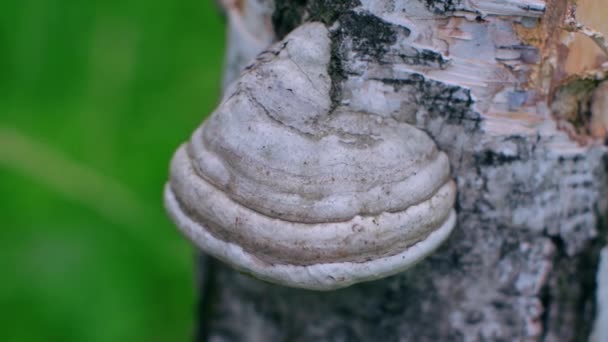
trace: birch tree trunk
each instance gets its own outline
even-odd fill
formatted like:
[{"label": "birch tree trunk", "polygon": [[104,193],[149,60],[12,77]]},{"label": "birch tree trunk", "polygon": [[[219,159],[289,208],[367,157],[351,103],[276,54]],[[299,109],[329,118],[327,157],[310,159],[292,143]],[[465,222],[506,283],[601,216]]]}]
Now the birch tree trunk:
[{"label": "birch tree trunk", "polygon": [[[269,44],[306,21],[323,21],[332,31],[332,100],[357,110],[382,114],[424,129],[448,155],[458,187],[458,224],[452,236],[437,252],[413,268],[396,276],[331,292],[316,292],[286,288],[254,280],[201,255],[199,265],[200,275],[199,340],[232,341],[581,341],[590,338],[595,318],[607,315],[596,303],[596,280],[600,251],[605,243],[608,180],[608,153],[605,145],[608,114],[607,50],[600,33],[608,33],[608,5],[605,0],[423,0],[236,0],[223,2],[229,22],[225,85],[238,76],[238,72]],[[595,341],[608,341],[601,324],[596,324]]]}]

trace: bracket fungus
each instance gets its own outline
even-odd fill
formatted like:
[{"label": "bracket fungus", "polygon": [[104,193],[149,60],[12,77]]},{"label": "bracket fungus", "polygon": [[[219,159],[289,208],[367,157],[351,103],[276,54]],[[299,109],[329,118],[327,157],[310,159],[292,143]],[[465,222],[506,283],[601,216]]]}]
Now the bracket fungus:
[{"label": "bracket fungus", "polygon": [[189,142],[179,147],[172,160],[169,181],[165,189],[165,206],[179,229],[204,251],[255,277],[282,285],[318,290],[329,290],[388,276],[406,269],[432,252],[448,237],[455,224],[455,183],[451,180],[448,160],[426,133],[410,125],[379,115],[354,111],[345,106],[333,107],[330,96],[331,80],[327,70],[330,62],[330,42],[328,30],[321,23],[308,23],[295,30],[257,59],[227,90],[220,106],[194,133]]}]

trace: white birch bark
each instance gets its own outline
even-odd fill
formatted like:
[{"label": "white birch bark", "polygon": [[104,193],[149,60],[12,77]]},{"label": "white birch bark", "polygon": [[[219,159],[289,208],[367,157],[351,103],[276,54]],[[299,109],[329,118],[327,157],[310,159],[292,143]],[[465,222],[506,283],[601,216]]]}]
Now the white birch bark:
[{"label": "white birch bark", "polygon": [[[447,243],[425,261],[397,276],[326,293],[284,288],[256,280],[201,258],[201,303],[198,339],[216,341],[526,341],[587,341],[596,315],[595,296],[599,251],[605,243],[608,159],[605,145],[607,120],[606,46],[600,34],[608,34],[608,13],[601,0],[557,1],[527,0],[354,0],[348,1],[244,0],[223,2],[228,7],[229,27],[225,84],[231,82],[254,55],[304,21],[323,21],[331,28],[333,52],[330,73],[334,87],[332,100],[357,110],[383,115],[424,129],[448,155],[458,188],[458,225]],[[594,335],[603,336],[600,323]]]}]

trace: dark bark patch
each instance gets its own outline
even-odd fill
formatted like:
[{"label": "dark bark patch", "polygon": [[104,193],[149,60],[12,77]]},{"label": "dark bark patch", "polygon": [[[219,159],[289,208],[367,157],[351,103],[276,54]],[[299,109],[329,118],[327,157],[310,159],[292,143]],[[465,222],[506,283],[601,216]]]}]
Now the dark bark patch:
[{"label": "dark bark patch", "polygon": [[484,166],[494,166],[506,164],[511,163],[515,161],[520,160],[519,156],[513,156],[507,155],[490,150],[486,150],[481,154],[476,156],[477,158],[477,163]]},{"label": "dark bark patch", "polygon": [[412,65],[422,65],[444,69],[448,62],[441,53],[438,53],[430,50],[420,49],[412,49],[411,53],[403,53],[398,55],[404,63]]},{"label": "dark bark patch", "polygon": [[458,5],[460,4],[460,0],[422,0],[425,4],[427,8],[435,13],[439,14],[443,14],[447,12],[452,12],[456,10]]},{"label": "dark bark patch", "polygon": [[341,1],[329,0],[318,0],[310,2],[309,9],[311,21],[320,21],[329,26],[335,22],[341,15],[348,12],[361,4],[359,0],[345,0]]},{"label": "dark bark patch", "polygon": [[387,78],[375,79],[389,85],[390,83],[397,92],[408,92],[413,95],[417,104],[427,110],[432,117],[441,117],[445,118],[447,124],[463,125],[467,131],[478,131],[481,120],[479,114],[473,110],[472,105],[474,101],[468,89],[443,83],[425,78],[423,74],[413,73],[406,77],[395,79]]},{"label": "dark bark patch", "polygon": [[[353,50],[359,54],[373,57],[378,60],[387,52],[388,47],[396,43],[397,39],[396,25],[391,24],[371,14],[362,13],[349,12],[340,17],[341,29],[343,32],[351,37],[353,45]],[[410,32],[407,28],[401,28],[406,31],[406,36],[409,36]]]},{"label": "dark bark patch", "polygon": [[[544,328],[544,337],[551,336],[561,336],[564,340],[581,341],[587,341],[592,330],[595,319],[596,305],[596,294],[597,286],[596,279],[601,249],[606,245],[605,235],[608,228],[605,215],[598,212],[598,236],[588,242],[582,253],[570,257],[566,251],[566,241],[560,236],[549,236],[557,250],[554,257],[554,271],[545,287],[541,291],[540,299],[544,308],[542,319]],[[572,330],[571,327],[578,327]]]},{"label": "dark bark patch", "polygon": [[361,4],[359,0],[345,0],[341,1],[325,0],[275,0],[275,8],[272,17],[274,30],[278,38],[281,39],[294,29],[306,21],[320,21],[330,27],[340,16],[348,12]]},{"label": "dark bark patch", "polygon": [[275,33],[279,39],[281,39],[295,28],[302,24],[304,15],[305,15],[306,11],[307,0],[275,0],[275,8],[272,17],[272,21]]}]

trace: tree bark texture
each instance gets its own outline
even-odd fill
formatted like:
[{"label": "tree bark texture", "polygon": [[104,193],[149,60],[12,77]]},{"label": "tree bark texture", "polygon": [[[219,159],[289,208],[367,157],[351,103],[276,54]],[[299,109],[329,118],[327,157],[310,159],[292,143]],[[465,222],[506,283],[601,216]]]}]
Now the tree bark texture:
[{"label": "tree bark texture", "polygon": [[[331,292],[315,292],[281,287],[250,278],[205,257],[200,258],[199,340],[217,341],[585,341],[591,336],[595,317],[607,316],[596,303],[596,280],[601,249],[605,244],[608,179],[608,153],[605,145],[608,108],[608,94],[606,45],[601,35],[608,33],[608,11],[603,0],[465,0],[275,0],[224,1],[229,25],[225,84],[232,82],[255,55],[305,21],[321,21],[330,28],[332,43],[332,100],[357,110],[382,114],[413,125],[427,132],[448,155],[458,187],[458,225],[449,240],[429,258],[400,275]],[[597,323],[593,339],[601,341],[601,325]]]}]

